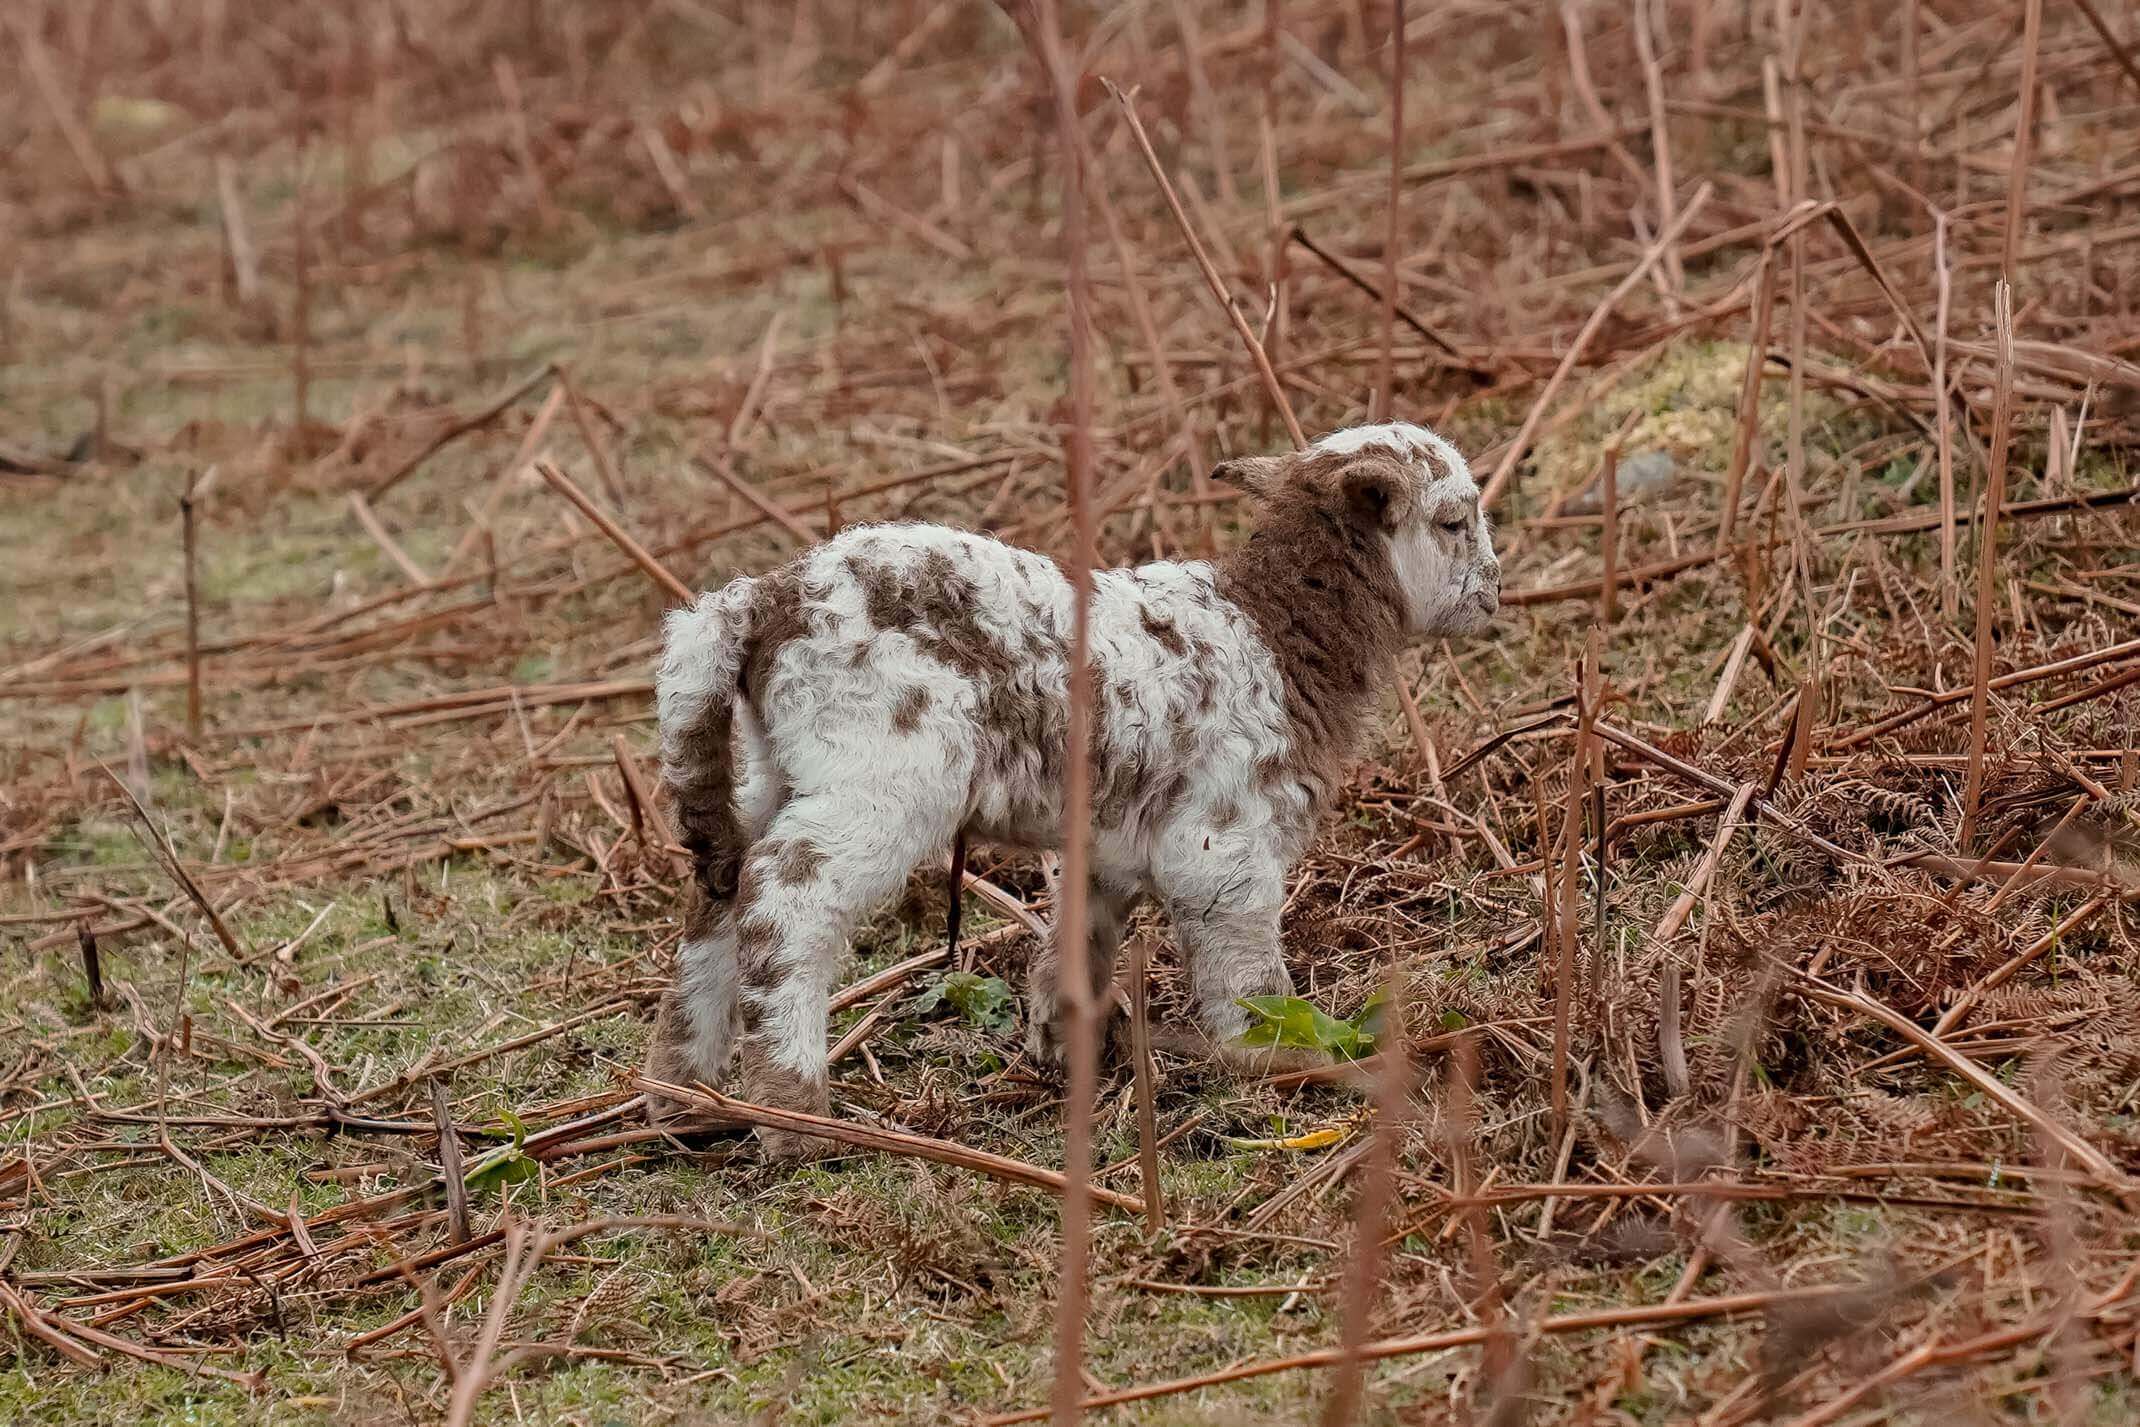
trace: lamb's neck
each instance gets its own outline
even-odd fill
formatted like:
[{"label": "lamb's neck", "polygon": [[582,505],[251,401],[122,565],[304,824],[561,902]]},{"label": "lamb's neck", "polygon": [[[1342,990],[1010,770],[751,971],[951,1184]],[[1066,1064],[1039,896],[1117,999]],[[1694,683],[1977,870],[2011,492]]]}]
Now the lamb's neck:
[{"label": "lamb's neck", "polygon": [[1403,644],[1400,597],[1383,541],[1312,508],[1270,517],[1244,544],[1216,561],[1216,588],[1249,617],[1271,654],[1281,678],[1296,762],[1315,781],[1332,788],[1356,750],[1359,736]]}]

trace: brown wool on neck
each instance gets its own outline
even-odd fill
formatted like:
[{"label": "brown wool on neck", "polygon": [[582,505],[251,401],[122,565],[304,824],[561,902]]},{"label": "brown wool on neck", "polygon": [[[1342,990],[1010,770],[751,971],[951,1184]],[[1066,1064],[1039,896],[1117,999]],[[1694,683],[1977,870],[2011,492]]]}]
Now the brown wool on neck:
[{"label": "brown wool on neck", "polygon": [[1319,804],[1341,784],[1368,715],[1403,643],[1402,598],[1384,540],[1347,519],[1337,493],[1294,487],[1280,492],[1260,514],[1257,530],[1246,543],[1217,562],[1217,591],[1251,618],[1281,673],[1292,748],[1284,774],[1304,781]]}]

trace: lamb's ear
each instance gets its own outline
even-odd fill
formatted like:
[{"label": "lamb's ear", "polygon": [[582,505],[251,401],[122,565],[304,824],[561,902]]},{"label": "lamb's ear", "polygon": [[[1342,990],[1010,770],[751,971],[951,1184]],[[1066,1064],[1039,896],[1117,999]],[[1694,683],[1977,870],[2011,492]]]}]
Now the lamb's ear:
[{"label": "lamb's ear", "polygon": [[1268,499],[1275,494],[1278,483],[1286,465],[1286,458],[1279,456],[1247,456],[1222,461],[1210,472],[1213,480],[1237,486],[1256,499]]},{"label": "lamb's ear", "polygon": [[1346,468],[1340,479],[1340,489],[1349,516],[1364,529],[1383,531],[1395,530],[1407,512],[1410,495],[1402,472],[1395,466],[1381,462],[1366,462]]}]

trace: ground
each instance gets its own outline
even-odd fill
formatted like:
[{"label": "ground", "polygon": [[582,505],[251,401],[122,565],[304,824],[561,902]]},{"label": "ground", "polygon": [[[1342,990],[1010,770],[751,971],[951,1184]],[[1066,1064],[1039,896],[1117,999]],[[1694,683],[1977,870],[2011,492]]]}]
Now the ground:
[{"label": "ground", "polygon": [[[373,18],[119,2],[47,8],[7,32],[9,163],[0,182],[0,1277],[0,1421],[944,1422],[1042,1407],[1053,1383],[1062,1217],[1054,1194],[904,1154],[768,1164],[744,1136],[670,1138],[644,1125],[631,1084],[678,933],[678,868],[652,807],[651,670],[666,592],[532,469],[545,458],[691,588],[769,567],[837,522],[938,518],[1071,555],[1061,148],[1040,76],[1011,18],[986,6],[401,4]],[[2140,576],[2129,220],[2139,79],[2083,16],[2056,6],[2042,36],[1929,3],[1913,62],[1891,16],[1806,30],[1805,133],[1761,119],[1776,18],[1660,2],[1656,94],[1626,15],[1590,14],[1578,50],[1540,13],[1411,19],[1392,406],[1446,430],[1491,475],[1510,601],[1488,639],[1411,653],[1285,918],[1301,1000],[1409,1052],[1400,1116],[1371,1110],[1387,1058],[1304,1085],[1158,1056],[1160,1226],[1098,1209],[1082,1372],[1098,1394],[1339,1345],[1379,1124],[1391,1154],[1362,1421],[2132,1421],[2140,1035],[2135,999]],[[1247,518],[1202,478],[1219,455],[1278,448],[1286,430],[1099,79],[1121,83],[1310,434],[1366,418],[1381,378],[1382,304],[1286,235],[1294,223],[1379,291],[1390,149],[1388,15],[1381,6],[1286,5],[1276,41],[1255,6],[1064,7],[1089,181],[1100,553],[1109,562],[1227,547]],[[944,879],[920,876],[857,937],[854,982],[900,967],[840,1010],[837,1113],[1054,1169],[1063,1165],[1063,1086],[1021,1056],[1016,1001],[1046,890],[1035,861],[978,848],[958,971],[943,959]],[[1329,1367],[1268,1372],[1110,1410],[1138,1423],[1300,1422],[1332,1401]],[[2021,70],[2040,66],[2009,363],[1994,320]],[[1141,1194],[1133,1075],[1111,1048],[1093,1115],[1100,1185]],[[1981,611],[1974,521],[1942,567],[1941,448],[1963,513],[1998,470],[2007,510]],[[1803,325],[1785,223],[1790,170],[1843,217],[1805,223]],[[1621,452],[1613,611],[1599,608],[1606,448]],[[1154,1020],[1183,1020],[1167,928],[1152,922]],[[1769,251],[1775,280],[1758,393],[1743,398]],[[1992,625],[1984,736],[1970,729],[1979,615]],[[1663,229],[1700,202],[1679,238],[1589,325]],[[188,590],[198,621],[199,726],[189,718]],[[1489,1339],[1428,1350],[1396,1340],[1479,1327]],[[458,1147],[468,1238],[445,1190]],[[1948,362],[1950,431],[1930,380]]]}]

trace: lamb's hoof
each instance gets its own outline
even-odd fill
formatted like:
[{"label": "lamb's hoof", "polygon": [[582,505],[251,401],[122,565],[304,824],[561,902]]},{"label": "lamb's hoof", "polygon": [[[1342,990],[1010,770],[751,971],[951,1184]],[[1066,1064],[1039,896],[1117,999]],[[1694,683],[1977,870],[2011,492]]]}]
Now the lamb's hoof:
[{"label": "lamb's hoof", "polygon": [[[719,1118],[702,1106],[651,1090],[645,1092],[645,1111],[649,1124],[656,1128],[679,1131],[715,1128],[733,1123]],[[657,1040],[649,1050],[644,1076],[649,1080],[684,1087],[713,1082],[711,1077],[703,1075],[670,1045]]]},{"label": "lamb's hoof", "polygon": [[[830,1111],[829,1086],[824,1080],[811,1080],[783,1067],[759,1065],[746,1069],[741,1088],[744,1099],[761,1106],[828,1118]],[[794,1162],[827,1157],[839,1150],[838,1142],[816,1135],[761,1123],[757,1128],[761,1149],[769,1161]]]},{"label": "lamb's hoof", "polygon": [[1066,1063],[1067,1046],[1060,1020],[1047,1022],[1033,1021],[1028,1024],[1025,1039],[1025,1049],[1029,1058],[1038,1067],[1046,1071],[1060,1071]]},{"label": "lamb's hoof", "polygon": [[[1067,1011],[1051,1004],[1045,1008],[1029,1007],[1024,1045],[1028,1056],[1041,1069],[1060,1072],[1067,1065],[1069,1016]],[[1125,1062],[1129,1057],[1128,1019],[1109,1000],[1100,1009],[1103,1020],[1099,1028],[1099,1058],[1102,1065]]]},{"label": "lamb's hoof", "polygon": [[1067,1049],[1064,1012],[1054,997],[1035,994],[1029,998],[1024,1042],[1027,1055],[1040,1068],[1058,1071],[1065,1064]]},{"label": "lamb's hoof", "polygon": [[760,1125],[757,1130],[761,1153],[768,1162],[794,1165],[832,1157],[839,1148],[837,1142],[821,1137]]}]

